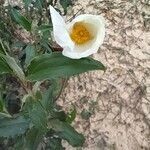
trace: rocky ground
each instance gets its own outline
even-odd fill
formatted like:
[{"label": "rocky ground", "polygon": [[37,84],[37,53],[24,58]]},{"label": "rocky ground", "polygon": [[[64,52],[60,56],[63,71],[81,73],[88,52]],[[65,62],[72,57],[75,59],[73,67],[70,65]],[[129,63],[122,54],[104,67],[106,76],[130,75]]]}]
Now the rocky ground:
[{"label": "rocky ground", "polygon": [[[78,131],[82,132],[86,138],[86,142],[83,148],[79,148],[77,149],[90,150],[150,150],[150,0],[115,0],[117,1],[109,0],[76,0],[74,6],[69,11],[68,19],[75,14],[77,15],[85,13],[95,14],[104,16],[106,20],[106,35],[105,40],[98,53],[93,56],[96,59],[101,61],[107,68],[107,72],[98,71],[94,71],[77,76],[70,79],[59,100],[60,104],[68,110],[72,105],[76,106],[77,112],[77,117],[74,124]],[[73,148],[64,143],[68,150],[73,150]]]}]

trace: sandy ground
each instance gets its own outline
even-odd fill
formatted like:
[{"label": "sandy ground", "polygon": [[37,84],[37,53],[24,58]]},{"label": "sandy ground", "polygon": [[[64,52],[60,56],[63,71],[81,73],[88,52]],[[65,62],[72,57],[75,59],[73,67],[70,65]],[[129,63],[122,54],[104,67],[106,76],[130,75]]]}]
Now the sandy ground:
[{"label": "sandy ground", "polygon": [[[77,148],[84,150],[150,150],[150,1],[138,0],[115,0],[117,1],[109,0],[76,0],[74,6],[69,11],[69,15],[68,19],[74,14],[78,13],[79,14],[87,13],[101,15],[105,17],[106,21],[106,35],[105,40],[98,53],[93,56],[96,59],[100,61],[107,66],[107,70],[105,73],[101,71],[95,71],[87,73],[74,77],[69,80],[68,84],[60,98],[59,101],[67,110],[73,105],[75,105],[77,110],[77,117],[75,120],[74,127],[85,135],[86,141],[83,148]],[[72,150],[75,149],[65,143],[67,150]],[[83,114],[90,115],[85,120]]]}]

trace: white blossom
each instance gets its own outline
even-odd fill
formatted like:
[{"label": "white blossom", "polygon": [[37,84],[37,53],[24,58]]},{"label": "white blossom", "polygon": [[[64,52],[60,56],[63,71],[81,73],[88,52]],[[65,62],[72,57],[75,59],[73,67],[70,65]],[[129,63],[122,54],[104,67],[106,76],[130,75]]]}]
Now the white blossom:
[{"label": "white blossom", "polygon": [[62,54],[67,57],[69,57],[73,59],[79,59],[83,57],[86,57],[97,52],[99,48],[102,44],[104,40],[105,34],[105,25],[103,16],[97,15],[86,14],[78,16],[69,23],[66,24],[64,20],[58,12],[51,6],[50,7],[50,11],[53,27],[53,32],[55,41],[63,48],[63,50]]}]

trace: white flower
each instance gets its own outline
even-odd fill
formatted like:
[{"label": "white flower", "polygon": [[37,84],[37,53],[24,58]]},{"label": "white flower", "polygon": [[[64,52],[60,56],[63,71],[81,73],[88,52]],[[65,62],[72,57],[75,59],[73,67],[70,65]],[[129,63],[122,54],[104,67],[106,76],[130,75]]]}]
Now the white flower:
[{"label": "white flower", "polygon": [[101,44],[103,43],[105,35],[105,28],[104,19],[102,16],[98,15],[93,15],[87,14],[81,15],[77,17],[71,22],[67,24],[66,24],[64,20],[56,10],[51,6],[50,7],[50,11],[53,27],[53,32],[55,41],[63,48],[63,50],[62,54],[67,57],[69,57],[73,59],[79,59],[83,57],[86,57],[97,52]]}]

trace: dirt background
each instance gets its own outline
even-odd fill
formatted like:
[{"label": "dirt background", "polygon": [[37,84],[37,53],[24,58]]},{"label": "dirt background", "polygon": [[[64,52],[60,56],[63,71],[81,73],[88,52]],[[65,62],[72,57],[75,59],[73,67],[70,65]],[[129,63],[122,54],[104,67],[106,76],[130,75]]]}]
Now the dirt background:
[{"label": "dirt background", "polygon": [[94,71],[70,78],[67,86],[64,90],[59,102],[62,106],[69,110],[73,105],[76,106],[77,112],[77,117],[73,125],[77,130],[85,135],[86,141],[83,148],[73,148],[64,142],[67,150],[81,149],[84,150],[150,150],[150,0],[115,0],[117,1],[109,0],[77,0],[72,8],[69,9],[67,20],[75,14],[77,15],[85,13],[100,15],[104,16],[106,20],[106,35],[105,40],[98,53],[93,56],[96,59],[102,62],[107,68],[107,72],[98,71]]}]

